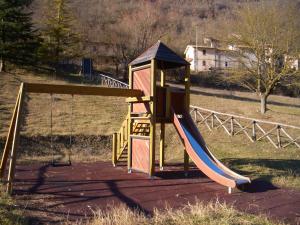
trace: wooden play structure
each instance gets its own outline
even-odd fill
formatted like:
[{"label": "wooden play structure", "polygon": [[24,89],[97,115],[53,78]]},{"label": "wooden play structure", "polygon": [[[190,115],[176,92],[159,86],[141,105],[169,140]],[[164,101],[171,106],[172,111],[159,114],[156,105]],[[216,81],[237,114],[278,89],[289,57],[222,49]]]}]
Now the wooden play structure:
[{"label": "wooden play structure", "polygon": [[[149,174],[150,178],[155,175],[156,135],[157,125],[160,125],[159,140],[159,166],[162,171],[164,166],[165,144],[165,127],[166,123],[173,123],[178,133],[183,144],[184,164],[184,169],[186,173],[189,165],[189,158],[191,158],[198,168],[211,179],[229,188],[229,193],[235,187],[242,184],[249,183],[250,179],[237,174],[229,169],[216,159],[209,150],[198,129],[189,114],[190,100],[190,66],[188,62],[179,56],[160,41],[159,41],[130,63],[129,70],[129,89],[84,86],[41,84],[22,83],[19,91],[5,146],[0,167],[0,178],[3,179],[5,174],[6,165],[9,160],[9,165],[7,177],[7,191],[11,194],[15,171],[17,150],[19,145],[20,121],[24,98],[25,93],[41,93],[58,94],[79,95],[94,95],[127,97],[126,101],[128,104],[128,113],[118,132],[113,134],[112,162],[115,167],[122,157],[127,157],[128,172],[137,171]],[[184,82],[184,88],[172,88],[166,85],[166,71],[176,69],[181,70]]]},{"label": "wooden play structure", "polygon": [[[165,123],[172,123],[171,101],[173,108],[175,105],[177,111],[183,111],[188,110],[189,106],[190,67],[188,62],[176,54],[160,41],[156,43],[135,60],[130,63],[129,70],[129,90],[135,90],[137,89],[143,91],[144,97],[132,97],[125,99],[128,103],[128,113],[118,133],[113,134],[113,165],[116,165],[122,155],[127,155],[128,163],[128,171],[131,172],[132,170],[147,173],[153,177],[155,170],[155,165],[156,125],[160,124],[159,141],[159,151],[160,155],[159,164],[160,169],[163,169],[165,150],[164,146],[165,138]],[[175,89],[167,86],[165,82],[166,70],[172,69],[181,68],[183,72],[182,76],[184,77],[185,89]],[[188,170],[188,155],[184,150],[184,169]]]}]

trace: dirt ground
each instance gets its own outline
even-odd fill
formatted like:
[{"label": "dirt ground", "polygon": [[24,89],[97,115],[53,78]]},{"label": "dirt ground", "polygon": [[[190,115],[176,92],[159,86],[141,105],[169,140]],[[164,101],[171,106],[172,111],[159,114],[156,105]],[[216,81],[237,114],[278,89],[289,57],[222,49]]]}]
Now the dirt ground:
[{"label": "dirt ground", "polygon": [[92,163],[75,163],[70,166],[54,166],[47,164],[17,165],[16,180],[14,187],[14,193],[20,205],[32,219],[32,224],[49,223],[55,223],[64,220],[82,220],[92,216],[97,209],[106,209],[112,205],[125,204],[131,208],[137,208],[150,215],[154,208],[163,209],[167,206],[178,208],[189,202],[193,203],[196,199],[204,201],[218,200],[232,204],[238,209],[249,213],[260,214],[265,214],[272,218],[295,224],[300,224],[300,191],[278,188],[269,183],[259,180],[255,180],[243,190],[235,190],[233,194],[228,194],[226,188],[210,180],[193,167],[189,173],[189,177],[185,177],[181,165],[167,166],[163,172],[158,171],[155,177],[151,178],[145,174],[135,172],[128,174],[125,166],[119,166],[115,168],[108,162],[94,162]]}]

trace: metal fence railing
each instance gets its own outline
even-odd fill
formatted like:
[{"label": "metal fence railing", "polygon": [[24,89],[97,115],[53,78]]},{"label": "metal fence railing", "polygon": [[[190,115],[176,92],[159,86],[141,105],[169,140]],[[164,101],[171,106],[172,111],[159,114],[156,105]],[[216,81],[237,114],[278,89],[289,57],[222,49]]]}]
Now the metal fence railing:
[{"label": "metal fence railing", "polygon": [[128,89],[129,87],[129,85],[125,83],[111,77],[100,73],[96,73],[98,74],[94,74],[93,77],[94,81],[104,86],[116,88],[121,88]]}]

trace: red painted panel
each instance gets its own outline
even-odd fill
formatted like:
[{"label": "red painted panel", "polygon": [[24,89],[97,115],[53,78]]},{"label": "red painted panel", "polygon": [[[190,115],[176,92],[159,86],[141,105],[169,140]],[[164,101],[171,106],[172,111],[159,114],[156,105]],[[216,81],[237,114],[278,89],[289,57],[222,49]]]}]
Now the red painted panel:
[{"label": "red painted panel", "polygon": [[150,160],[149,147],[149,140],[144,140],[140,139],[132,138],[132,169],[135,170],[147,173],[149,173]]},{"label": "red painted panel", "polygon": [[[144,69],[137,71],[136,70],[133,74],[132,85],[133,83],[133,89],[139,89],[143,91],[145,95],[146,96],[150,96],[151,92],[151,69],[149,68],[145,69]],[[149,105],[147,102],[146,104],[142,103],[134,103],[133,106],[133,112],[138,113],[148,112],[149,110]]]}]

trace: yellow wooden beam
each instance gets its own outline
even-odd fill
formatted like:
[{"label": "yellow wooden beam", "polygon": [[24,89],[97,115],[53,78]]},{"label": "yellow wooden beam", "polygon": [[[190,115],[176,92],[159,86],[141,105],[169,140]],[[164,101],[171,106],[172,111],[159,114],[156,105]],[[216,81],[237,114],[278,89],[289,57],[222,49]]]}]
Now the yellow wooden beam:
[{"label": "yellow wooden beam", "polygon": [[152,97],[148,96],[144,96],[142,97],[132,97],[126,98],[126,102],[129,103],[139,103],[152,101]]},{"label": "yellow wooden beam", "polygon": [[7,191],[10,195],[12,192],[13,183],[15,172],[15,168],[17,151],[19,144],[20,129],[21,117],[22,109],[24,98],[25,93],[24,89],[24,85],[22,82],[20,89],[20,96],[19,103],[17,108],[17,112],[15,126],[12,144],[12,148],[10,157],[10,161],[8,175]]},{"label": "yellow wooden beam", "polygon": [[150,147],[149,145],[150,151],[150,168],[149,175],[152,176],[154,175],[155,171],[155,138],[156,118],[156,79],[155,75],[156,69],[156,62],[153,58],[153,60],[151,60],[151,96],[153,97],[153,101],[150,102],[150,109],[152,116],[150,127]]},{"label": "yellow wooden beam", "polygon": [[[189,112],[190,102],[190,66],[186,66],[185,69],[185,108],[186,112]],[[189,168],[189,156],[186,151],[184,148],[184,170],[187,176],[187,172]]]},{"label": "yellow wooden beam", "polygon": [[113,133],[112,142],[113,142],[112,145],[112,162],[113,166],[116,166],[117,160],[117,133]]},{"label": "yellow wooden beam", "polygon": [[161,70],[161,85],[160,83],[161,87],[165,87],[165,74],[164,70]]},{"label": "yellow wooden beam", "polygon": [[13,140],[15,125],[17,114],[18,107],[19,105],[20,95],[21,87],[20,89],[17,98],[15,106],[13,113],[13,117],[12,117],[8,133],[6,140],[5,146],[3,152],[0,168],[0,179],[2,179],[4,175],[4,173],[7,163],[8,156],[11,149]]},{"label": "yellow wooden beam", "polygon": [[163,122],[161,122],[160,138],[160,170],[163,170],[164,164],[164,160],[165,156],[164,152],[165,148],[164,149],[165,139],[165,123]]},{"label": "yellow wooden beam", "polygon": [[187,111],[189,112],[190,100],[190,66],[186,66],[185,69],[185,106]]},{"label": "yellow wooden beam", "polygon": [[[131,173],[132,163],[132,141],[130,135],[131,137],[132,131],[132,123],[131,114],[133,106],[132,102],[131,104],[130,102],[128,105],[128,114],[127,119],[128,117],[127,134],[128,143],[127,150],[127,164],[128,172]],[[129,66],[129,72],[128,77],[129,75],[129,89],[132,90],[133,88],[132,84],[133,76],[132,68],[133,67]]]},{"label": "yellow wooden beam", "polygon": [[30,83],[24,83],[24,87],[26,91],[26,92],[35,93],[49,93],[62,94],[83,95],[87,95],[108,96],[133,97],[138,97],[143,96],[143,92],[140,90],[127,89],[115,88],[111,88],[99,87],[91,86],[69,85],[58,85],[52,84]]}]

